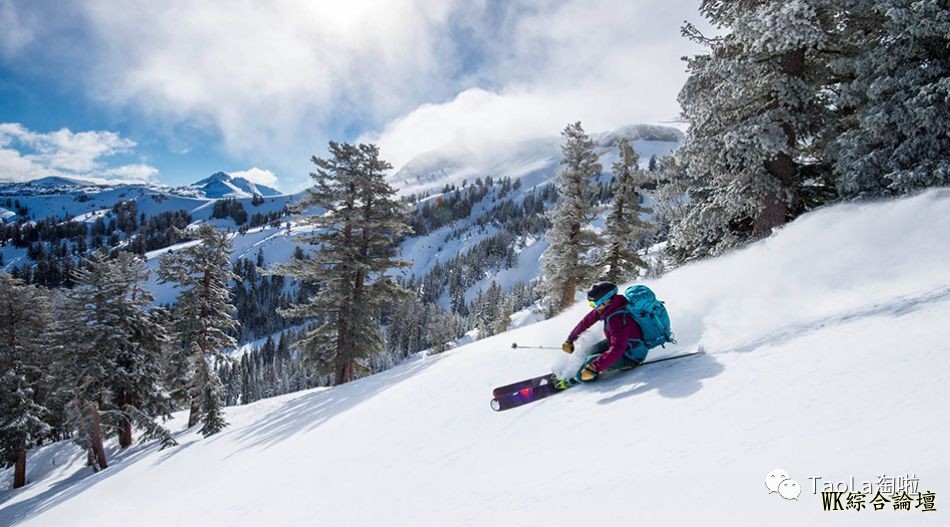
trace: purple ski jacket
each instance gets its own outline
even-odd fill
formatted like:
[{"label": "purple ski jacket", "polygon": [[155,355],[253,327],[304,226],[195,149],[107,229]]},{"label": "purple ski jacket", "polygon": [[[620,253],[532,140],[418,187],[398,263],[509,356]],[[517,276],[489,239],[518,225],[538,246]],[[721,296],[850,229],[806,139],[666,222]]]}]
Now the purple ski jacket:
[{"label": "purple ski jacket", "polygon": [[606,320],[604,327],[604,332],[610,346],[608,350],[592,362],[593,366],[599,371],[604,371],[622,357],[628,346],[631,339],[642,339],[642,333],[640,327],[629,313],[621,313],[613,317],[609,316],[621,310],[626,311],[626,298],[622,295],[618,294],[610,300],[607,308],[602,313],[595,309],[589,312],[576,326],[571,332],[567,340],[573,342],[585,331],[599,320]]}]

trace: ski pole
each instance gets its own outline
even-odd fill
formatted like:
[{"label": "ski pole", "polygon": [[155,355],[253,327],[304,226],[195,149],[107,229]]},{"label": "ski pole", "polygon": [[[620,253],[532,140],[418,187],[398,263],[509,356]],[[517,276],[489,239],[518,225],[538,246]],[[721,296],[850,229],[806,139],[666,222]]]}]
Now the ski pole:
[{"label": "ski pole", "polygon": [[557,350],[561,350],[561,347],[541,346],[532,346],[520,345],[513,342],[511,346],[512,349],[524,348],[527,349],[542,349]]}]

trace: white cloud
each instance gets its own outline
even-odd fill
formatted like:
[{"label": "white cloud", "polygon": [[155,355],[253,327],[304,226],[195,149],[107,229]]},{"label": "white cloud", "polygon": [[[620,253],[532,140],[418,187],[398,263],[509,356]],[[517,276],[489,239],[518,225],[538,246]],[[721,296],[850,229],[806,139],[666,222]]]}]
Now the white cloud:
[{"label": "white cloud", "polygon": [[5,148],[0,148],[0,181],[11,181],[18,182],[31,180],[53,175],[50,171],[38,164],[22,156],[17,150]]},{"label": "white cloud", "polygon": [[33,40],[34,36],[29,24],[25,23],[20,17],[11,0],[0,0],[0,42],[0,55],[12,56],[20,51]]},{"label": "white cloud", "polygon": [[244,171],[230,172],[231,177],[240,177],[252,182],[255,183],[273,187],[277,185],[278,179],[275,173],[269,170],[257,168],[256,166]]},{"label": "white cloud", "polygon": [[0,123],[0,181],[25,181],[50,176],[74,177],[92,181],[137,182],[154,180],[158,173],[156,168],[142,163],[111,166],[104,159],[112,156],[131,152],[136,142],[109,131],[91,131],[73,132],[65,128],[47,133],[31,131],[19,123]]},{"label": "white cloud", "polygon": [[92,93],[106,104],[130,105],[159,120],[203,122],[221,131],[226,149],[240,156],[266,160],[285,158],[288,145],[323,145],[338,115],[359,119],[381,114],[392,115],[418,103],[419,96],[437,83],[441,64],[438,32],[433,29],[446,23],[453,3],[442,0],[395,0],[383,3],[372,0],[317,2],[306,0],[277,0],[270,2],[251,2],[170,0],[162,2],[90,0],[79,7],[97,43],[93,72],[87,79]]},{"label": "white cloud", "polygon": [[[219,132],[226,151],[240,159],[269,164],[304,179],[310,154],[321,154],[327,139],[346,140],[363,131],[362,138],[381,142],[384,157],[398,165],[413,155],[455,140],[477,144],[542,135],[556,135],[567,122],[582,120],[589,131],[674,118],[679,110],[675,97],[685,76],[680,56],[694,51],[678,32],[683,20],[699,21],[695,0],[515,0],[504,2],[492,0],[339,0],[335,1],[273,0],[268,2],[109,0],[74,0],[57,23],[78,23],[80,31],[52,30],[39,23],[52,17],[19,15],[19,20],[41,21],[22,30],[34,44],[22,49],[51,63],[73,63],[88,94],[108,107],[133,108],[170,131],[178,123]],[[16,4],[26,14],[43,2]]]},{"label": "white cloud", "polygon": [[604,131],[635,123],[660,123],[675,120],[680,112],[676,96],[685,78],[685,67],[680,58],[698,50],[679,36],[679,28],[685,17],[695,19],[695,2],[677,1],[628,2],[608,0],[572,0],[541,5],[534,11],[522,14],[514,23],[509,53],[494,65],[499,87],[490,91],[476,87],[462,91],[452,100],[439,104],[424,104],[389,122],[379,133],[365,133],[361,139],[379,143],[382,155],[398,168],[418,153],[459,145],[467,149],[484,149],[497,142],[514,141],[542,136],[556,136],[567,123],[581,120],[588,131]]},{"label": "white cloud", "polygon": [[104,170],[101,174],[108,178],[131,182],[149,182],[155,180],[159,172],[157,168],[144,164],[130,164]]}]

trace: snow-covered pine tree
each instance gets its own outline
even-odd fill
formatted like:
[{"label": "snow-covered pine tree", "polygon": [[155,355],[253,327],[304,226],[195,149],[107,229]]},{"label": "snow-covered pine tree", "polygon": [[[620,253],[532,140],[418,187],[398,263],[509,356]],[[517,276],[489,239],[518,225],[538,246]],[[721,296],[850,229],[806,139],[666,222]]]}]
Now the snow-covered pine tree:
[{"label": "snow-covered pine tree", "polygon": [[133,423],[145,432],[145,438],[160,440],[163,446],[171,446],[177,444],[169,431],[155,422],[156,418],[167,419],[174,408],[172,400],[167,396],[163,382],[165,357],[169,341],[163,322],[167,321],[167,313],[164,309],[153,307],[154,297],[142,286],[148,277],[149,271],[144,261],[127,252],[118,252],[112,260],[104,262],[94,257],[89,265],[106,265],[106,270],[125,287],[123,295],[110,302],[120,317],[120,326],[114,330],[126,334],[125,345],[113,350],[116,368],[108,382],[109,390],[113,398],[106,424],[117,429],[120,447],[130,447],[133,441],[132,430]]},{"label": "snow-covered pine tree", "polygon": [[224,417],[222,404],[225,396],[224,387],[218,376],[205,359],[198,363],[202,371],[198,374],[202,377],[202,393],[200,399],[201,403],[202,425],[200,432],[205,437],[215,434],[226,428],[228,424]]},{"label": "snow-covered pine tree", "polygon": [[359,362],[385,350],[384,341],[379,324],[379,310],[392,306],[395,298],[410,294],[384,275],[387,270],[408,264],[395,259],[397,238],[410,230],[399,202],[394,199],[395,191],[385,180],[385,172],[392,166],[379,158],[378,146],[368,144],[355,145],[329,142],[330,158],[311,158],[318,170],[310,175],[316,183],[297,205],[298,210],[316,205],[327,212],[305,219],[314,229],[314,234],[300,238],[302,242],[316,245],[320,247],[311,259],[298,259],[276,266],[273,272],[293,276],[305,283],[319,285],[317,293],[305,303],[296,304],[281,312],[285,317],[316,319],[320,324],[306,336],[305,343],[321,374],[331,374],[335,385],[355,379]]},{"label": "snow-covered pine tree", "polygon": [[636,244],[645,238],[651,226],[640,218],[640,187],[646,180],[637,165],[639,157],[627,138],[621,138],[618,143],[619,153],[619,160],[612,165],[613,175],[612,188],[614,197],[609,206],[609,214],[606,221],[605,247],[597,266],[601,271],[604,279],[616,283],[621,283],[639,275],[640,270],[648,267],[636,251]]},{"label": "snow-covered pine tree", "polygon": [[498,313],[503,295],[501,287],[493,280],[490,284],[487,290],[483,293],[479,292],[479,296],[473,304],[472,312],[474,319],[474,324],[478,331],[478,338],[481,339],[494,335],[496,332]]},{"label": "snow-covered pine tree", "polygon": [[585,258],[586,254],[598,241],[598,236],[588,227],[593,218],[591,199],[597,190],[591,181],[602,173],[602,168],[594,151],[594,143],[583,130],[580,121],[568,125],[562,132],[562,167],[557,176],[558,202],[548,215],[552,224],[545,236],[550,244],[542,258],[543,287],[546,315],[551,316],[571,305],[578,287],[591,279],[593,266]]},{"label": "snow-covered pine tree", "polygon": [[426,329],[427,337],[433,353],[442,353],[448,348],[448,344],[456,337],[455,332],[455,320],[451,313],[447,313],[437,312],[431,316]]},{"label": "snow-covered pine tree", "polygon": [[48,363],[48,357],[44,351],[50,319],[50,301],[43,288],[26,284],[7,273],[0,271],[0,289],[3,293],[0,297],[0,459],[4,465],[15,464],[13,489],[26,485],[26,454],[28,449],[38,445],[49,432],[50,427],[46,420],[48,410],[37,396],[35,385]]},{"label": "snow-covered pine tree", "polygon": [[253,365],[248,354],[244,354],[241,358],[239,367],[241,372],[240,393],[240,400],[241,404],[247,404],[256,400],[255,391],[253,369]]},{"label": "snow-covered pine tree", "polygon": [[146,273],[144,265],[129,253],[121,253],[111,260],[105,253],[94,253],[84,265],[74,270],[75,287],[67,291],[57,313],[56,347],[63,385],[68,392],[72,427],[76,432],[76,439],[86,449],[94,470],[106,469],[108,464],[102,442],[103,429],[117,432],[123,445],[131,444],[131,423],[144,425],[151,436],[159,438],[166,444],[175,444],[170,433],[154,421],[155,416],[167,416],[170,408],[160,384],[162,357],[162,345],[166,338],[163,327],[157,323],[160,315],[152,310],[152,297],[141,289],[140,284]]},{"label": "snow-covered pine tree", "polygon": [[[207,389],[205,384],[217,380],[213,369],[205,363],[210,359],[229,360],[225,353],[226,349],[236,347],[236,340],[230,335],[239,327],[233,316],[235,309],[231,302],[228,284],[237,277],[231,270],[230,257],[232,247],[227,233],[219,233],[210,224],[202,224],[196,232],[200,243],[161,257],[159,271],[160,283],[175,283],[182,291],[173,308],[175,339],[172,363],[176,366],[173,395],[190,403],[188,426],[194,426],[202,416],[207,421],[219,422],[219,415],[202,415],[202,408],[216,408],[214,404],[202,400],[207,395],[221,392]],[[218,425],[206,427],[214,429]]]},{"label": "snow-covered pine tree", "polygon": [[950,87],[950,11],[945,0],[852,0],[847,19],[846,33],[840,45],[846,52],[832,63],[833,69],[843,80],[834,102],[839,111],[839,124],[829,135],[836,138],[828,147],[835,162],[838,189],[844,196],[898,194],[926,187],[950,184]]},{"label": "snow-covered pine tree", "polygon": [[494,328],[494,334],[501,333],[507,331],[508,327],[511,323],[511,318],[514,311],[514,295],[506,294],[500,304],[493,322]]},{"label": "snow-covered pine tree", "polygon": [[277,365],[278,394],[282,394],[291,392],[290,380],[293,358],[284,334],[282,333],[279,337],[276,351]]},{"label": "snow-covered pine tree", "polygon": [[409,343],[412,337],[413,323],[415,316],[415,311],[413,308],[417,305],[421,308],[421,303],[414,299],[409,299],[396,302],[391,313],[388,328],[387,342],[389,351],[403,357],[408,355]]},{"label": "snow-covered pine tree", "polygon": [[765,236],[792,217],[792,207],[798,203],[806,166],[814,161],[809,150],[828,116],[829,108],[824,98],[827,81],[826,53],[837,10],[832,0],[802,0],[791,2],[772,0],[730,2],[703,0],[699,11],[714,25],[727,32],[723,37],[707,38],[687,23],[682,34],[711,48],[709,53],[687,59],[689,76],[678,98],[690,127],[677,154],[692,181],[689,187],[689,214],[672,230],[672,246],[687,256],[717,254],[748,239]]}]

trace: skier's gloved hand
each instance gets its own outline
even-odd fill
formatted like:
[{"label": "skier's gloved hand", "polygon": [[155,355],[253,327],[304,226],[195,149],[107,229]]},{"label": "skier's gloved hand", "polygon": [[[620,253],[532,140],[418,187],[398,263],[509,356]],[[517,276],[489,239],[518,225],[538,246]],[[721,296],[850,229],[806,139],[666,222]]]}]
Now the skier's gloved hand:
[{"label": "skier's gloved hand", "polygon": [[570,341],[565,341],[563,345],[562,346],[562,350],[565,352],[570,354],[574,352],[575,348],[574,343]]},{"label": "skier's gloved hand", "polygon": [[583,382],[590,382],[594,381],[598,378],[600,373],[592,363],[587,363],[582,369],[579,374],[579,380]]}]

